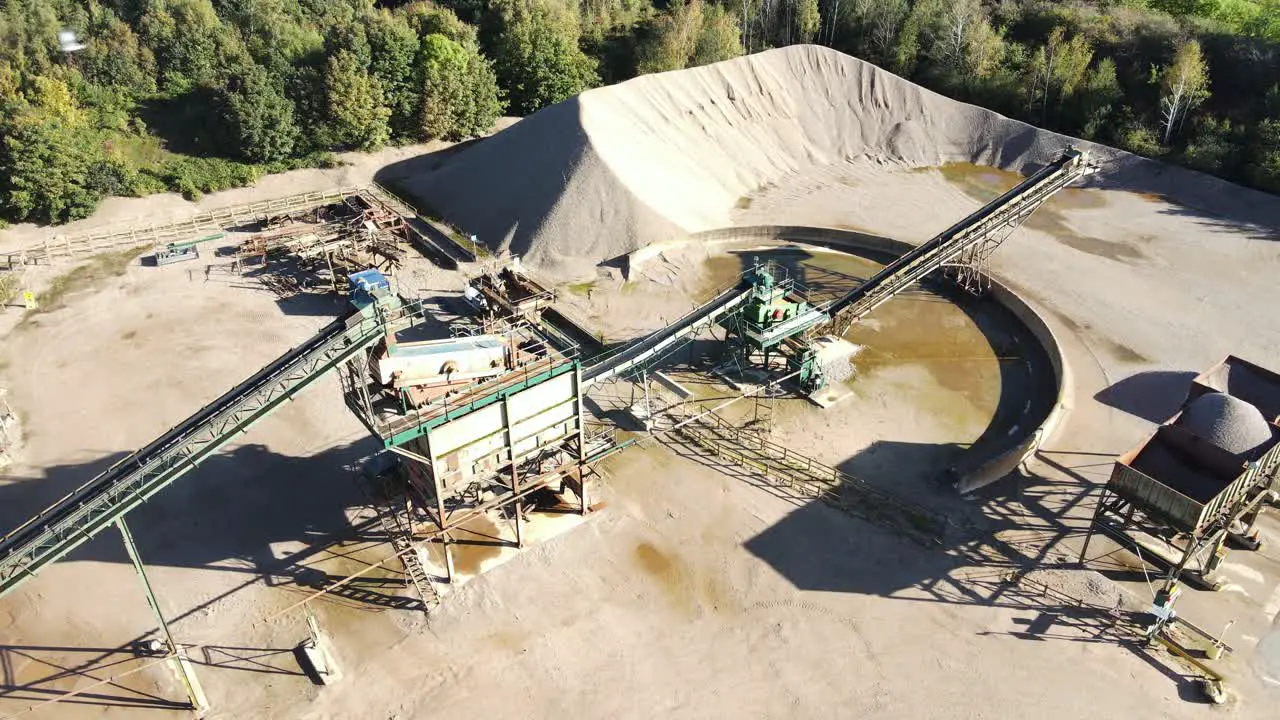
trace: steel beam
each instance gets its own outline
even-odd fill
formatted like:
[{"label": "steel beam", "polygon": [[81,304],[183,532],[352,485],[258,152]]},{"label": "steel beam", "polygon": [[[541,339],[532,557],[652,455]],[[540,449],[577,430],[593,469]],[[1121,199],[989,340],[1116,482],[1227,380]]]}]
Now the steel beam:
[{"label": "steel beam", "polygon": [[184,652],[174,641],[158,599],[155,595],[145,571],[144,565],[123,515],[115,521],[127,553],[140,579],[148,603],[157,621],[162,633],[171,665],[189,699],[191,708],[200,714],[208,708],[208,702],[190,665],[182,654]]}]

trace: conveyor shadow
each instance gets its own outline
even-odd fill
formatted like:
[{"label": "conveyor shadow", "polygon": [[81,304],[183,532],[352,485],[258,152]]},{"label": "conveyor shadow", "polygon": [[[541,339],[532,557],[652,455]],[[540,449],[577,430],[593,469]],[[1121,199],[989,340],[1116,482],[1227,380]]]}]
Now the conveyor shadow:
[{"label": "conveyor shadow", "polygon": [[[346,540],[373,545],[387,540],[375,518],[354,523],[350,519],[366,509],[368,497],[358,483],[356,471],[381,449],[370,437],[303,457],[284,456],[258,444],[245,445],[217,454],[126,515],[144,564],[206,569],[247,575],[245,585],[264,580],[268,585],[313,588],[335,579],[327,570],[310,566],[323,560],[346,557],[333,545]],[[47,468],[45,478],[0,486],[0,505],[10,528],[105,469],[117,456],[94,462]],[[116,531],[109,525],[94,538],[71,552],[64,560],[131,564]],[[351,583],[345,600],[374,607],[401,607],[404,599],[395,591],[382,592],[377,589],[397,587],[385,578],[363,578]],[[164,596],[163,586],[155,591]]]},{"label": "conveyor shadow", "polygon": [[[57,699],[60,704],[155,710],[177,710],[189,707],[185,701],[170,700],[150,692],[132,687],[127,679],[102,682],[149,662],[152,658],[127,644],[117,648],[37,646],[33,645],[0,645],[0,672],[4,673],[0,685],[0,709],[18,711],[22,708]],[[76,687],[82,687],[100,681],[100,687],[60,700]]]}]

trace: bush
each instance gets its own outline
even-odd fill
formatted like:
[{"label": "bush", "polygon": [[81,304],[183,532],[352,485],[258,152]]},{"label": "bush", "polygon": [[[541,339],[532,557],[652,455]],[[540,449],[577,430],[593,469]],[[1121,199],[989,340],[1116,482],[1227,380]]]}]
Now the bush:
[{"label": "bush", "polygon": [[197,200],[205,193],[252,185],[260,175],[260,169],[255,166],[218,158],[182,157],[168,163],[164,168],[163,177],[169,189],[180,193],[189,200]]},{"label": "bush", "polygon": [[1186,147],[1183,154],[1183,161],[1187,166],[1203,172],[1228,176],[1234,175],[1237,144],[1236,135],[1229,120],[1218,121],[1212,118],[1208,118],[1201,123],[1194,139]]},{"label": "bush", "polygon": [[1128,126],[1120,135],[1120,146],[1124,149],[1136,154],[1151,158],[1159,158],[1165,154],[1166,149],[1160,142],[1157,136],[1150,128],[1136,124]]}]

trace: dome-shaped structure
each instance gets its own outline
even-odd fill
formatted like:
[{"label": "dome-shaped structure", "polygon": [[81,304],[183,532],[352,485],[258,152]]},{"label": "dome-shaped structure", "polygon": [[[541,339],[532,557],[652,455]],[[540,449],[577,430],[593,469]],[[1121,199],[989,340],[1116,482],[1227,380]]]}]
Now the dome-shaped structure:
[{"label": "dome-shaped structure", "polygon": [[1229,395],[1215,392],[1202,395],[1189,405],[1176,423],[1193,434],[1235,455],[1247,455],[1272,439],[1272,428],[1258,409],[1249,403]]}]

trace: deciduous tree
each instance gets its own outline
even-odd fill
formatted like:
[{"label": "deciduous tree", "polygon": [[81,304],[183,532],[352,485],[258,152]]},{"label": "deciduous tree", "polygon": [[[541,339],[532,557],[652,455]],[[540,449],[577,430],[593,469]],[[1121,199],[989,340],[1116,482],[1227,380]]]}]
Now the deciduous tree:
[{"label": "deciduous tree", "polygon": [[1160,87],[1160,114],[1164,144],[1168,144],[1176,132],[1180,130],[1189,111],[1199,105],[1210,96],[1208,85],[1208,67],[1199,42],[1189,38],[1178,45],[1172,62],[1154,73]]},{"label": "deciduous tree", "polygon": [[249,162],[272,162],[285,159],[293,154],[299,131],[295,122],[293,104],[284,94],[282,86],[263,69],[256,66],[250,66],[229,81],[220,92],[220,101],[225,129],[223,144],[228,154],[239,157]]},{"label": "deciduous tree", "polygon": [[800,43],[812,43],[820,28],[822,19],[818,0],[796,0],[795,19],[796,40]]},{"label": "deciduous tree", "polygon": [[598,81],[595,61],[584,54],[577,45],[580,33],[576,16],[568,9],[549,0],[502,0],[495,7],[497,29],[493,51],[498,80],[507,95],[511,110],[520,114],[529,114],[548,105],[559,102],[595,85]]},{"label": "deciduous tree", "polygon": [[423,137],[457,140],[484,133],[491,128],[500,110],[501,105],[495,76],[486,59],[481,56],[474,45],[457,43],[440,34],[433,34],[423,39],[423,102],[420,123],[420,132]]},{"label": "deciduous tree", "polygon": [[387,142],[390,136],[389,119],[392,113],[386,105],[382,89],[377,79],[371,76],[354,53],[341,49],[327,62],[325,76],[325,90],[329,128],[333,141],[339,145],[366,150],[379,148]]}]

